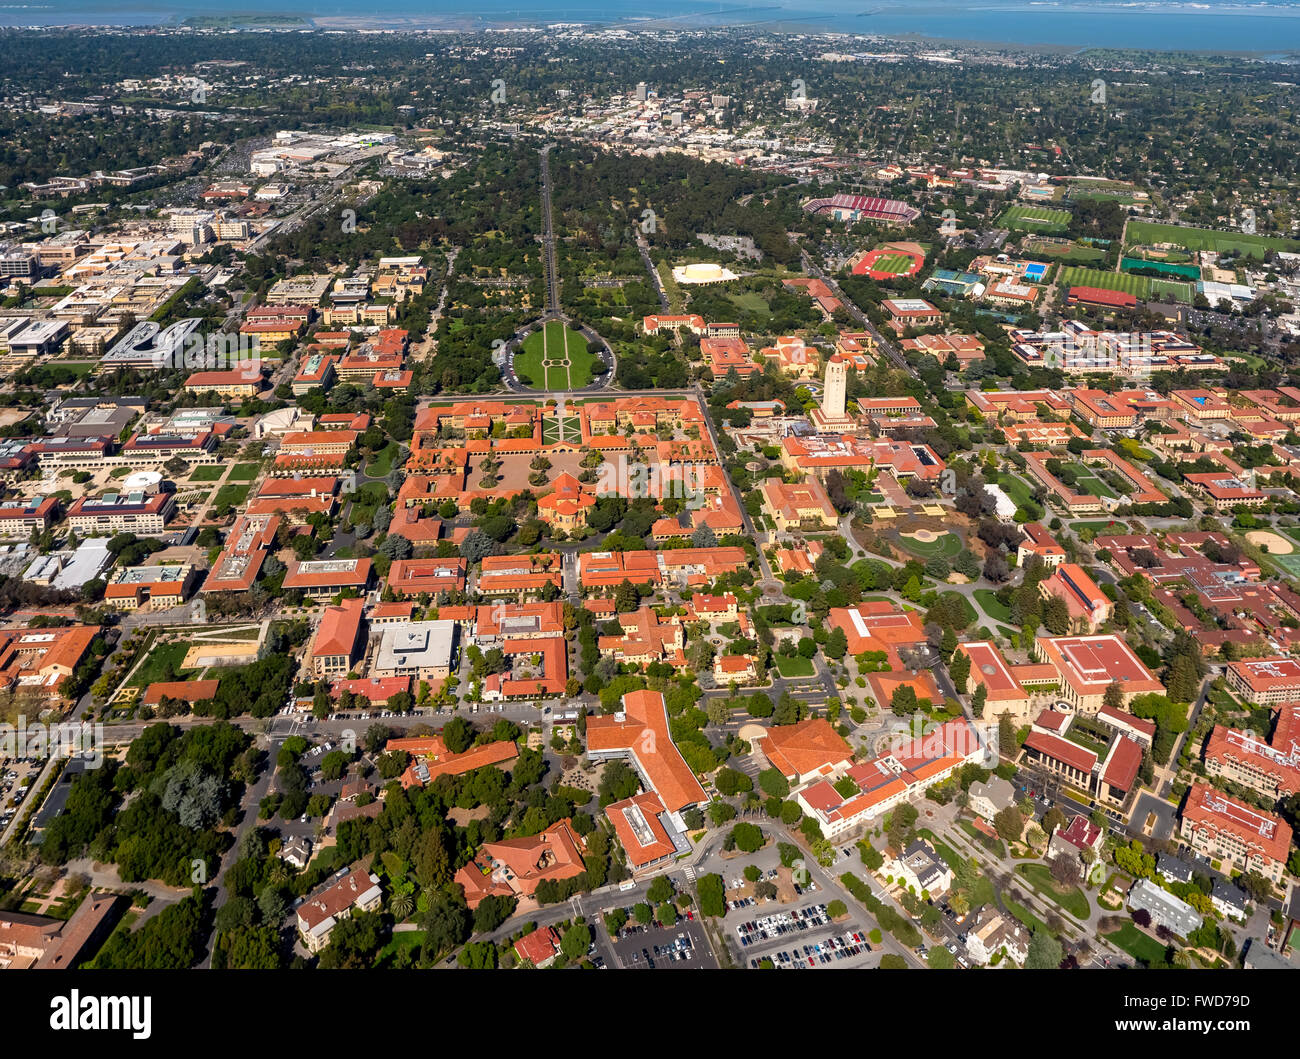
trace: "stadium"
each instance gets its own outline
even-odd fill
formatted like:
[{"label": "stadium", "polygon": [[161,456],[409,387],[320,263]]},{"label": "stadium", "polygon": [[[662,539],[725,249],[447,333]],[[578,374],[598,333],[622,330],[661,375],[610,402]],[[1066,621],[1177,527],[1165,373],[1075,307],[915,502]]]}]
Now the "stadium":
[{"label": "stadium", "polygon": [[867,275],[874,280],[888,280],[903,276],[913,276],[920,272],[925,262],[925,253],[922,247],[914,243],[891,243],[859,255],[852,263],[851,270],[854,275]]},{"label": "stadium", "polygon": [[804,210],[814,215],[829,215],[832,219],[852,222],[864,220],[888,223],[910,224],[919,217],[921,211],[906,203],[896,200],[858,195],[841,194],[828,198],[813,199],[804,204]]}]

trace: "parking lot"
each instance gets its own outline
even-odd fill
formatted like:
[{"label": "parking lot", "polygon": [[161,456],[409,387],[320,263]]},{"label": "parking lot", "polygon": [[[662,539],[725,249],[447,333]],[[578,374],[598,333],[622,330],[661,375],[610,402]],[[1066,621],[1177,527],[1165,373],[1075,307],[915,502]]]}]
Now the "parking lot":
[{"label": "parking lot", "polygon": [[829,919],[826,903],[816,902],[787,910],[775,911],[741,923],[734,930],[745,966],[757,968],[765,957],[779,969],[874,966],[878,961],[863,929],[852,923],[833,924]]},{"label": "parking lot", "polygon": [[629,923],[612,943],[617,969],[716,969],[718,965],[700,923],[693,919],[683,919],[671,927],[645,926]]}]

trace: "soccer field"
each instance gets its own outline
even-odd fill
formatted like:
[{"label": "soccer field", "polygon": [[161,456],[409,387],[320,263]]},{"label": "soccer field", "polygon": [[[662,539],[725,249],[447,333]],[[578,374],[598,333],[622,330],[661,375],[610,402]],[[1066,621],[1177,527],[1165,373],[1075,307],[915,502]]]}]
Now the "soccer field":
[{"label": "soccer field", "polygon": [[1140,300],[1157,299],[1166,299],[1191,304],[1194,289],[1191,284],[1174,280],[1155,279],[1131,273],[1121,273],[1076,266],[1072,266],[1062,270],[1060,285],[1066,289],[1072,286],[1085,286],[1130,293]]},{"label": "soccer field", "polygon": [[1300,249],[1300,241],[1281,237],[1255,235],[1141,221],[1129,220],[1126,231],[1128,245],[1171,243],[1191,251],[1210,250],[1222,253],[1235,250],[1247,256],[1262,258],[1267,249],[1294,251]]},{"label": "soccer field", "polygon": [[1032,231],[1062,231],[1068,224],[1071,218],[1070,212],[1066,210],[1029,206],[1012,206],[1004,212],[999,222],[1002,227]]}]

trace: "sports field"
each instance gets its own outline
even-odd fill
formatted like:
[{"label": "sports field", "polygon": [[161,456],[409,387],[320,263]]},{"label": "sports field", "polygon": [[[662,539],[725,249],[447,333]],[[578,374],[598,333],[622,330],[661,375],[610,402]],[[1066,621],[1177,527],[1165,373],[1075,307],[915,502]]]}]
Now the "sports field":
[{"label": "sports field", "polygon": [[873,271],[886,272],[893,274],[903,274],[910,270],[914,260],[911,256],[903,254],[889,254],[883,256],[873,263]]},{"label": "sports field", "polygon": [[998,223],[1004,228],[1044,232],[1065,230],[1071,218],[1070,211],[1036,206],[1012,206],[1003,213]]},{"label": "sports field", "polygon": [[1181,246],[1188,250],[1212,250],[1217,252],[1238,251],[1244,255],[1261,258],[1267,249],[1292,251],[1300,249],[1300,241],[1281,237],[1254,235],[1144,221],[1129,220],[1126,230],[1127,245],[1170,243]]},{"label": "sports field", "polygon": [[537,331],[527,337],[515,359],[515,369],[517,374],[527,378],[532,387],[549,391],[577,390],[589,384],[594,356],[588,352],[586,340],[579,334],[558,321],[549,321],[541,331]]},{"label": "sports field", "polygon": [[1058,243],[1027,239],[1023,245],[1025,252],[1040,257],[1047,257],[1066,264],[1087,264],[1104,260],[1105,252],[1099,249],[1074,242]]},{"label": "sports field", "polygon": [[1187,304],[1191,303],[1194,290],[1193,285],[1185,282],[1159,279],[1128,273],[1119,273],[1084,267],[1072,266],[1062,270],[1060,282],[1062,287],[1083,286],[1119,291],[1131,294],[1140,300],[1167,299]]}]

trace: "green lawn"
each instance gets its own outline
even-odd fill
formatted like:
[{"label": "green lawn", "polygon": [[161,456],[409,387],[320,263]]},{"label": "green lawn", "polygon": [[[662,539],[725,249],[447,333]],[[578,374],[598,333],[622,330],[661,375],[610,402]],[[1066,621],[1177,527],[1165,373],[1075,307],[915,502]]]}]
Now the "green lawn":
[{"label": "green lawn", "polygon": [[946,558],[954,558],[962,549],[961,539],[956,534],[948,533],[940,536],[933,542],[921,541],[911,537],[900,534],[898,544],[904,550],[921,557],[928,558],[939,556]]},{"label": "green lawn", "polygon": [[1046,865],[1034,863],[1017,865],[1016,871],[1030,882],[1041,896],[1057,904],[1080,921],[1086,921],[1090,911],[1088,898],[1079,887],[1075,886],[1064,892],[1060,890]]},{"label": "green lawn", "polygon": [[390,940],[376,955],[375,962],[375,967],[384,967],[393,959],[398,951],[402,949],[414,949],[423,946],[426,935],[424,931],[403,931],[393,933]]},{"label": "green lawn", "polygon": [[1193,284],[1174,280],[1156,279],[1130,273],[1120,273],[1092,268],[1073,266],[1063,269],[1059,283],[1064,290],[1074,286],[1085,286],[1127,293],[1142,301],[1152,298],[1173,300],[1185,304],[1191,304],[1195,289]]},{"label": "green lawn", "polygon": [[1004,895],[1002,901],[1008,911],[1023,925],[1031,931],[1040,930],[1050,933],[1046,925],[1027,908]]},{"label": "green lawn", "polygon": [[774,656],[777,668],[781,676],[787,678],[812,676],[815,671],[813,662],[798,655],[787,657],[778,654]]},{"label": "green lawn", "polygon": [[974,595],[980,606],[990,619],[999,622],[1009,622],[1011,614],[1010,608],[998,602],[994,589],[975,589]]},{"label": "green lawn", "polygon": [[191,644],[187,642],[165,644],[152,648],[144,661],[127,682],[127,686],[144,688],[155,682],[171,679],[180,672],[180,666]]},{"label": "green lawn", "polygon": [[563,416],[551,416],[544,419],[542,427],[542,439],[544,444],[553,444],[567,441],[577,443],[581,442],[581,421],[578,415],[565,415]]},{"label": "green lawn", "polygon": [[1090,530],[1099,535],[1105,535],[1126,534],[1130,532],[1129,528],[1123,521],[1084,521],[1070,523],[1070,529],[1076,533],[1085,529]]},{"label": "green lawn", "polygon": [[763,317],[771,315],[771,309],[769,304],[758,292],[751,291],[743,293],[727,295],[728,299],[736,305],[741,310]]},{"label": "green lawn", "polygon": [[549,321],[543,331],[537,331],[527,337],[515,359],[515,372],[526,379],[533,388],[550,391],[579,389],[590,383],[595,358],[587,349],[586,339],[557,321]]},{"label": "green lawn", "polygon": [[227,483],[221,487],[216,496],[214,502],[217,507],[227,503],[232,506],[240,506],[246,501],[250,488],[248,484],[239,484]]},{"label": "green lawn", "polygon": [[1221,253],[1236,250],[1244,255],[1261,258],[1267,249],[1290,251],[1300,249],[1300,241],[1282,237],[1253,235],[1237,232],[1223,232],[1207,229],[1143,221],[1129,220],[1126,230],[1126,238],[1129,245],[1139,244],[1172,243],[1191,251],[1213,250]]},{"label": "green lawn", "polygon": [[384,478],[391,472],[394,460],[398,451],[398,446],[396,442],[391,441],[374,456],[365,469],[366,474],[373,478]]},{"label": "green lawn", "polygon": [[224,465],[200,465],[193,468],[189,479],[194,482],[215,482],[221,479],[227,469]]},{"label": "green lawn", "polygon": [[1073,488],[1077,491],[1082,491],[1099,498],[1116,499],[1116,493],[1093,469],[1081,463],[1072,462],[1063,463],[1063,467],[1071,467],[1078,472],[1077,479]]},{"label": "green lawn", "polygon": [[1143,932],[1130,922],[1124,924],[1120,929],[1104,937],[1135,958],[1147,964],[1158,964],[1163,962],[1166,948],[1162,943]]},{"label": "green lawn", "polygon": [[251,482],[256,478],[260,470],[260,464],[256,463],[241,463],[235,465],[231,470],[229,477],[229,481],[240,482]]},{"label": "green lawn", "polygon": [[1019,508],[1033,501],[1032,490],[1022,479],[1007,472],[1001,472],[996,483]]}]

